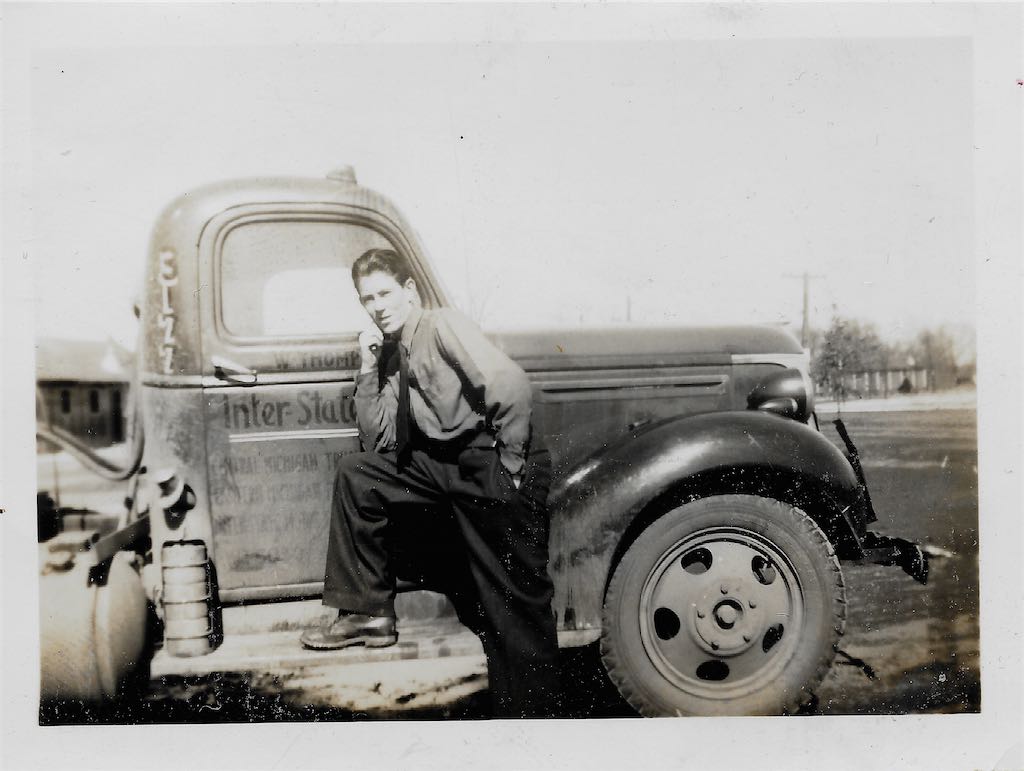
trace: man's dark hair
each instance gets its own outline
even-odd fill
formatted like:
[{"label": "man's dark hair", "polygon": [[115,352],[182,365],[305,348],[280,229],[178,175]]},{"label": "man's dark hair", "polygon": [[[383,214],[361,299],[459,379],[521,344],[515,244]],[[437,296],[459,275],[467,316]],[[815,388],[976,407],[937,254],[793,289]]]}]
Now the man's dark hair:
[{"label": "man's dark hair", "polygon": [[393,276],[400,285],[404,285],[409,279],[413,278],[411,268],[407,260],[392,249],[372,248],[363,253],[352,265],[351,273],[353,284],[357,284],[359,280],[375,272],[381,271]]}]

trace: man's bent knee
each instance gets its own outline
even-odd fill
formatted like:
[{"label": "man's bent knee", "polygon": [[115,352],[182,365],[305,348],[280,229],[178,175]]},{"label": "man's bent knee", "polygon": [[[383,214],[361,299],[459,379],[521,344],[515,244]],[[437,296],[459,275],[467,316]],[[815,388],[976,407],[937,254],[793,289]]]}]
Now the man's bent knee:
[{"label": "man's bent knee", "polygon": [[342,456],[339,460],[336,469],[336,474],[339,479],[344,478],[349,478],[353,476],[360,476],[366,474],[369,469],[379,461],[381,457],[378,453],[372,452],[358,452]]}]

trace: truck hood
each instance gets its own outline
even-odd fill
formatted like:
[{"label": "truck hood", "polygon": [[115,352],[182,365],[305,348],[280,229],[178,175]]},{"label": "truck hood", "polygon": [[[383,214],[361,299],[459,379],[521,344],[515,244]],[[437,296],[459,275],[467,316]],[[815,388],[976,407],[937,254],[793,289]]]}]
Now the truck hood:
[{"label": "truck hood", "polygon": [[761,326],[657,327],[629,326],[580,329],[551,329],[524,331],[495,331],[488,334],[500,348],[527,370],[572,369],[585,367],[660,366],[731,363],[734,355],[802,354],[802,348],[792,335],[781,329]]}]

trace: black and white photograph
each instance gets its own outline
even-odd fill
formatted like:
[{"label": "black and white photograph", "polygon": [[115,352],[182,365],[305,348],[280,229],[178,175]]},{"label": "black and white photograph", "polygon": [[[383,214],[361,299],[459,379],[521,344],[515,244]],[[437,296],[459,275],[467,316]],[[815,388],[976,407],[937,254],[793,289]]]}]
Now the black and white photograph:
[{"label": "black and white photograph", "polygon": [[1021,728],[1021,99],[1021,4],[827,3],[537,4],[3,3],[3,473],[4,765],[13,768],[1024,768]]}]

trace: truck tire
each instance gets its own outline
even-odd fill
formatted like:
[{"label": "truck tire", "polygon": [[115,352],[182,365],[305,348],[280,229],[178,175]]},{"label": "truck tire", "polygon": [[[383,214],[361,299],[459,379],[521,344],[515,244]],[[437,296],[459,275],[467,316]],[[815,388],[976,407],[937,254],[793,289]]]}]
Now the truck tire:
[{"label": "truck tire", "polygon": [[819,527],[802,510],[772,499],[746,495],[723,495],[696,500],[674,509],[648,526],[627,550],[615,569],[604,600],[601,656],[610,678],[630,705],[644,716],[792,714],[808,701],[830,668],[845,625],[845,584],[835,550]]}]

